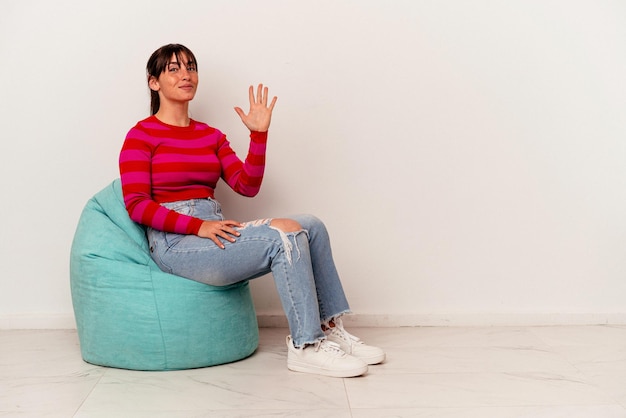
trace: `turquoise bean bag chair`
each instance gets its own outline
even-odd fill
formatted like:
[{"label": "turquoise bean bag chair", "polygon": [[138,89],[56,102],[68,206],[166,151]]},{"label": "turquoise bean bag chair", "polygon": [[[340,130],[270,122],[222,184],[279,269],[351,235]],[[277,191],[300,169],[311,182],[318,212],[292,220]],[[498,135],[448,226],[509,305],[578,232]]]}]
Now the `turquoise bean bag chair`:
[{"label": "turquoise bean bag chair", "polygon": [[150,256],[144,228],[130,219],[124,206],[120,180],[116,179],[87,202],[79,221],[71,248],[70,265],[71,292],[82,358],[89,363],[111,367],[139,370],[175,370],[204,367],[236,361],[251,355],[258,346],[258,325],[248,282],[222,287],[214,287],[162,272]]}]

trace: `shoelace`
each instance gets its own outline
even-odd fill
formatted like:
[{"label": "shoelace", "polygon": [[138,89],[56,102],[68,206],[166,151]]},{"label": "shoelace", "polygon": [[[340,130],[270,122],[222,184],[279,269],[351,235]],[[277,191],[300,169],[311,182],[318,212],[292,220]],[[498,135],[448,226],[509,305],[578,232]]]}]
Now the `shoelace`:
[{"label": "shoelace", "polygon": [[338,355],[343,355],[344,351],[340,348],[339,344],[330,341],[324,340],[320,340],[322,341],[318,341],[315,345],[315,350],[316,352],[320,350],[321,349],[326,352],[332,353]]},{"label": "shoelace", "polygon": [[335,332],[341,335],[343,339],[347,340],[351,340],[353,343],[362,344],[363,344],[361,340],[357,337],[351,334],[344,328],[342,323],[340,319],[335,322],[335,327],[331,328],[331,333]]}]

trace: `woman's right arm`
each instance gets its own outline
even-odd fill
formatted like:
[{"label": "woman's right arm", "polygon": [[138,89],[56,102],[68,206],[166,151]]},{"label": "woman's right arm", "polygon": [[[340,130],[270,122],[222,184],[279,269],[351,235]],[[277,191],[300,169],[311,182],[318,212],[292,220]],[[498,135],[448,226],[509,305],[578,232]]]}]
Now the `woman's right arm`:
[{"label": "woman's right arm", "polygon": [[135,128],[128,133],[121,151],[119,161],[119,165],[124,203],[131,219],[136,222],[154,229],[182,234],[198,234],[203,221],[200,219],[180,214],[164,207],[152,199],[151,160],[154,146],[149,140],[141,138],[146,134]]}]

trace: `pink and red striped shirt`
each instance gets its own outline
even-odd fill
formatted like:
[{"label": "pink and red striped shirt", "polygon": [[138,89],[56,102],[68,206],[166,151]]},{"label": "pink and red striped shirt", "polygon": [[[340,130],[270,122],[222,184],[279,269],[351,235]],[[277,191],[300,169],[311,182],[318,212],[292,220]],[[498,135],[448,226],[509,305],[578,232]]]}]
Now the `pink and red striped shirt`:
[{"label": "pink and red striped shirt", "polygon": [[139,122],[128,132],[120,154],[119,165],[125,205],[132,220],[155,229],[183,234],[197,234],[203,220],[169,210],[159,203],[213,197],[216,185],[221,177],[236,193],[251,197],[259,192],[264,172],[267,132],[251,132],[249,150],[245,163],[239,159],[222,132],[203,123],[192,120],[187,128],[164,124],[153,115]]}]

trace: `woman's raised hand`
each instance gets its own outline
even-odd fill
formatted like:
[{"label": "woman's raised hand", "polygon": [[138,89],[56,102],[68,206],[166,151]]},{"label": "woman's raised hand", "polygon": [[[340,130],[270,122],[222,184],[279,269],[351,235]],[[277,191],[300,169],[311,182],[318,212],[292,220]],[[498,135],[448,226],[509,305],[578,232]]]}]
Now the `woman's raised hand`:
[{"label": "woman's raised hand", "polygon": [[253,85],[249,87],[249,94],[250,108],[247,115],[241,108],[237,107],[234,108],[244,124],[250,131],[265,132],[268,130],[270,125],[272,112],[278,97],[274,96],[268,106],[268,88],[263,86],[263,84],[259,84],[257,88],[256,98]]},{"label": "woman's raised hand", "polygon": [[204,221],[201,226],[198,232],[199,237],[211,239],[219,248],[224,249],[225,247],[220,238],[224,239],[230,242],[235,242],[235,238],[241,235],[235,228],[244,226],[240,222],[229,220],[225,220],[223,221]]}]

